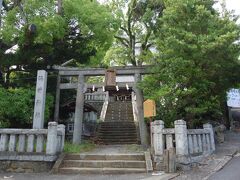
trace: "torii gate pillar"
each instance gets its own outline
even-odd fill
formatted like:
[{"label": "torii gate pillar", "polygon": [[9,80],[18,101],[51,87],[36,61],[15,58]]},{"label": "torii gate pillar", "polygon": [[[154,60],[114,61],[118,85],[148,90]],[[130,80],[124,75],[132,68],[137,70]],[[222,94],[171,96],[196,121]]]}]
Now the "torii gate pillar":
[{"label": "torii gate pillar", "polygon": [[[138,112],[139,127],[140,135],[141,144],[145,146],[148,146],[149,142],[148,144],[149,135],[148,135],[146,123],[145,124],[144,119],[143,102],[143,94],[141,90],[135,85],[136,100]],[[138,73],[134,75],[134,79],[136,84],[141,81],[141,74]]]},{"label": "torii gate pillar", "polygon": [[73,141],[74,144],[81,144],[82,136],[82,126],[83,118],[84,100],[84,77],[81,73],[78,77],[77,93],[76,102],[75,113],[74,124]]}]

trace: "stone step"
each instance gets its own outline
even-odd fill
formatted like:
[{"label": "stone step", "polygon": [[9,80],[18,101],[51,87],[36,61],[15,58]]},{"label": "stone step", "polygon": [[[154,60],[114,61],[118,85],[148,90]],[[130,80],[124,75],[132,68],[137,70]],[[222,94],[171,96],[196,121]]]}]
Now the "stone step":
[{"label": "stone step", "polygon": [[136,124],[133,122],[127,122],[129,121],[125,122],[124,120],[123,118],[123,120],[111,122],[105,121],[100,123],[103,124]]},{"label": "stone step", "polygon": [[136,140],[124,139],[126,140],[111,139],[99,139],[98,142],[101,143],[102,141],[102,143],[107,145],[116,144],[122,145],[125,144],[138,144],[138,141]]},{"label": "stone step", "polygon": [[129,108],[108,108],[107,111],[110,112],[124,112],[124,113],[128,112],[129,114],[133,114],[133,110]]},{"label": "stone step", "polygon": [[120,140],[117,136],[110,137],[112,136],[102,136],[98,137],[99,142],[100,141],[102,141],[107,142],[105,141],[114,142],[137,142],[137,137],[125,137],[124,139],[122,136]]},{"label": "stone step", "polygon": [[126,118],[133,118],[133,115],[131,114],[125,114],[117,112],[113,112],[115,113],[109,113],[111,114],[107,113],[106,116],[106,118],[115,117],[117,118],[122,117],[120,118],[124,120]]},{"label": "stone step", "polygon": [[120,130],[112,129],[108,129],[106,130],[100,129],[97,134],[99,135],[104,134],[111,134],[122,135],[126,136],[124,135],[132,135],[137,134],[137,131],[135,129],[127,131],[124,131],[124,132]]},{"label": "stone step", "polygon": [[[111,118],[109,117],[105,119],[105,121],[112,122],[118,121],[122,120],[122,117],[115,118]],[[128,118],[124,118],[123,123],[124,121],[127,122],[134,122],[134,119],[129,118],[128,120]]]},{"label": "stone step", "polygon": [[125,130],[128,132],[130,132],[126,130],[131,130],[129,131],[135,130],[136,132],[136,127],[128,127],[114,126],[105,126],[103,127],[99,127],[100,129],[99,130],[114,131],[124,131],[122,130],[126,131]]},{"label": "stone step", "polygon": [[102,124],[104,123],[99,124],[102,126],[120,126],[127,127],[125,126],[135,127],[135,125],[133,121],[129,121],[125,120],[125,123],[123,120],[122,123],[117,122],[119,121],[114,122],[116,121],[105,121],[109,123]]},{"label": "stone step", "polygon": [[80,167],[103,168],[145,168],[146,166],[146,165],[145,161],[121,160],[64,160],[62,166],[65,167]]},{"label": "stone step", "polygon": [[122,121],[123,124],[118,125],[118,122],[112,121],[105,121],[110,123],[108,124],[100,124],[103,126],[121,126],[125,127],[128,126],[133,127],[134,126],[135,128],[135,123],[134,125],[133,121],[129,121],[125,120],[127,121]]},{"label": "stone step", "polygon": [[99,125],[104,126],[124,126],[122,127],[134,126],[135,128],[135,123],[133,121],[129,121],[125,120],[126,121],[122,121],[120,124],[119,121],[106,121],[106,123],[102,123]]},{"label": "stone step", "polygon": [[[106,118],[105,121],[108,122],[113,122],[118,121],[123,119],[121,118]],[[125,118],[126,119],[122,122],[126,121],[124,122],[134,122],[134,120],[133,119],[129,119]]]},{"label": "stone step", "polygon": [[66,174],[123,174],[138,173],[142,173],[146,172],[146,169],[144,168],[87,168],[69,167],[59,168],[59,173]]},{"label": "stone step", "polygon": [[132,105],[132,102],[130,101],[117,101],[115,102],[111,102],[108,104],[115,105]]},{"label": "stone step", "polygon": [[133,138],[137,137],[137,136],[136,132],[135,134],[127,134],[123,133],[121,134],[115,133],[117,134],[113,133],[102,133],[97,135],[99,135],[99,137],[110,138],[111,138],[111,137],[115,139],[116,138],[122,139],[129,138]]},{"label": "stone step", "polygon": [[111,126],[113,127],[99,127],[99,128],[98,132],[103,131],[105,132],[108,131],[106,132],[111,131],[115,131],[124,133],[125,132],[136,132],[136,128],[134,127],[117,127]]},{"label": "stone step", "polygon": [[128,116],[117,115],[113,115],[111,116],[106,116],[105,119],[106,120],[110,119],[108,120],[118,121],[125,121],[123,120],[127,121],[131,120],[132,122],[134,119],[135,118]]},{"label": "stone step", "polygon": [[122,112],[126,113],[133,114],[133,110],[131,108],[130,110],[130,106],[129,108],[116,108],[112,109],[114,108],[108,109],[107,108],[107,113],[116,112],[121,112],[124,113]]},{"label": "stone step", "polygon": [[132,118],[133,120],[133,114],[129,113],[126,113],[124,114],[120,112],[109,112],[106,114],[106,118],[110,117],[114,117],[119,118],[120,117],[122,119],[128,118]]},{"label": "stone step", "polygon": [[112,123],[107,124],[100,124],[102,128],[103,127],[136,127],[134,123],[130,121],[128,122],[127,120],[124,124],[124,121],[122,124],[118,123],[116,123],[113,121],[107,121]]},{"label": "stone step", "polygon": [[110,135],[108,134],[115,135],[121,135],[125,136],[130,135],[137,135],[137,132],[136,131],[132,131],[124,132],[124,133],[121,131],[104,131],[100,130],[98,133],[98,135],[103,135],[107,134]]},{"label": "stone step", "polygon": [[107,141],[98,141],[99,144],[106,145],[131,145],[136,144],[137,145],[141,142],[136,141],[130,142],[132,141],[128,142],[124,142],[112,141],[111,142]]},{"label": "stone step", "polygon": [[124,120],[120,122],[118,121],[105,121],[105,123],[101,123],[100,125],[105,126],[135,126],[135,123],[132,121]]},{"label": "stone step", "polygon": [[131,131],[127,132],[123,132],[125,133],[121,132],[107,131],[100,131],[96,134],[100,137],[103,136],[115,136],[120,137],[121,136],[128,137],[132,137],[135,136],[133,137],[137,136],[137,133],[135,132],[129,132]]},{"label": "stone step", "polygon": [[145,157],[143,153],[127,154],[110,154],[110,153],[106,155],[107,154],[85,154],[73,153],[71,154],[66,154],[65,159],[66,160],[129,160],[144,161],[145,159]]}]

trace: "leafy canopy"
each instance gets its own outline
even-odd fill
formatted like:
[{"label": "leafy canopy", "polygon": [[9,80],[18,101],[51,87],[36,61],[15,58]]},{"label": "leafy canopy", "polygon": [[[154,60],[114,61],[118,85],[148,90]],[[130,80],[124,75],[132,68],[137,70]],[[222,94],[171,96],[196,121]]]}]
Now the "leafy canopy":
[{"label": "leafy canopy", "polygon": [[221,120],[224,110],[226,91],[230,88],[239,83],[239,72],[240,64],[238,59],[240,51],[238,42],[240,33],[239,27],[230,14],[220,17],[218,13],[213,8],[214,1],[210,0],[200,1],[202,0],[167,0],[165,4],[166,8],[164,11],[158,27],[157,45],[158,55],[155,65],[152,69],[153,75],[146,77],[142,86],[147,96],[157,100],[159,103],[159,108],[160,118],[168,122],[169,126],[175,119],[183,118],[189,122],[201,122],[204,120]]}]

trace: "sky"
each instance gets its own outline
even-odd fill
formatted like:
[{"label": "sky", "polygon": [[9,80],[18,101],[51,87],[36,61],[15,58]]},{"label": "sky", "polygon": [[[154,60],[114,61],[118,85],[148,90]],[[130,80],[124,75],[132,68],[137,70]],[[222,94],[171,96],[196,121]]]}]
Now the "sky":
[{"label": "sky", "polygon": [[[226,0],[226,6],[228,10],[234,10],[236,15],[240,15],[240,0]],[[220,3],[216,4],[216,8],[219,9],[220,5],[218,4]],[[220,2],[223,0],[218,0]]]},{"label": "sky", "polygon": [[235,13],[238,15],[240,15],[240,0],[226,0],[226,3],[227,9],[231,10],[235,10]]}]

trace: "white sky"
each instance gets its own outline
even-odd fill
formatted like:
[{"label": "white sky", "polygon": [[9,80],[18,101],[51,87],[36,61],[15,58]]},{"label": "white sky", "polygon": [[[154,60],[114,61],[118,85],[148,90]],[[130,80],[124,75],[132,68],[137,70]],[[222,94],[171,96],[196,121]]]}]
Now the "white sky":
[{"label": "white sky", "polygon": [[[234,10],[236,15],[240,15],[240,0],[226,0],[226,6],[228,10]],[[218,4],[216,4],[216,8],[219,9],[220,7],[220,5]],[[224,0],[216,0],[219,2],[220,2]]]},{"label": "white sky", "polygon": [[[240,16],[240,0],[226,0],[226,4],[227,10],[232,11],[235,13],[233,14]],[[219,10],[220,12],[221,10],[220,2],[225,1],[223,0],[216,0],[220,3],[215,4],[215,8]],[[240,23],[240,17],[237,22],[239,25]]]},{"label": "white sky", "polygon": [[226,5],[229,10],[234,10],[235,12],[235,14],[240,15],[240,0],[226,0]]}]

